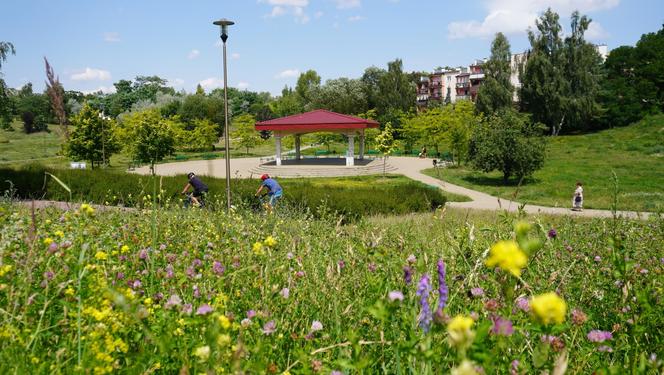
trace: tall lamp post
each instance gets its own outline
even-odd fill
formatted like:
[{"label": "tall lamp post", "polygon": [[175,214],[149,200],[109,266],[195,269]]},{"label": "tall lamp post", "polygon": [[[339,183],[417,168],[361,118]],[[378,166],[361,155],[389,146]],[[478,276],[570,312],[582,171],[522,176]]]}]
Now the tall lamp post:
[{"label": "tall lamp post", "polygon": [[228,26],[234,25],[234,22],[226,19],[221,19],[213,22],[213,24],[220,26],[221,32],[220,36],[223,43],[223,60],[224,82],[224,100],[225,122],[224,132],[225,144],[226,187],[227,203],[227,209],[230,213],[231,205],[230,174],[230,156],[229,133],[228,108],[227,89],[227,67],[226,42],[228,38]]}]

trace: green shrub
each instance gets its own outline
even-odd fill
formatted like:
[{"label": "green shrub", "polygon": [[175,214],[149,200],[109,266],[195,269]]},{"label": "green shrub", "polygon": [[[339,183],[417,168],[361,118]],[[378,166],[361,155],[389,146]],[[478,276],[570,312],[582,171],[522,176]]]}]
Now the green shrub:
[{"label": "green shrub", "polygon": [[[441,191],[402,177],[388,176],[377,182],[375,177],[361,177],[337,179],[279,179],[285,193],[281,205],[309,211],[317,217],[328,211],[336,212],[352,220],[362,216],[384,214],[398,214],[429,211],[445,204],[446,200]],[[20,199],[45,199],[67,201],[70,194],[51,178],[45,178],[45,171],[55,175],[72,190],[72,200],[133,207],[141,207],[151,202],[154,195],[163,204],[180,204],[180,193],[187,180],[186,176],[149,176],[104,170],[87,170],[47,169],[39,165],[31,165],[23,169],[0,169],[0,181],[12,181]],[[234,179],[232,183],[233,204],[257,208],[260,202],[253,196],[260,182],[253,179]],[[208,201],[212,207],[223,206],[225,199],[225,179],[202,177],[210,190]],[[8,190],[8,184],[0,190]]]}]

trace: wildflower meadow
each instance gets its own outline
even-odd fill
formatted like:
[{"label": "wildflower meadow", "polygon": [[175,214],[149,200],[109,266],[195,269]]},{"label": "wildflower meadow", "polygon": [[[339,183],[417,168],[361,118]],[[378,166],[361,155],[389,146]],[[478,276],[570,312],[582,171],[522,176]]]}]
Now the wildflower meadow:
[{"label": "wildflower meadow", "polygon": [[395,217],[365,218],[346,225],[332,214],[318,218],[299,212],[280,212],[270,215],[239,209],[231,213],[182,209],[98,210],[86,204],[68,212],[52,208],[32,211],[29,207],[4,202],[0,206],[0,373],[170,374],[263,373],[306,374],[394,373],[399,374],[662,373],[664,317],[663,311],[664,221],[654,216],[649,221],[592,220],[446,211]]}]

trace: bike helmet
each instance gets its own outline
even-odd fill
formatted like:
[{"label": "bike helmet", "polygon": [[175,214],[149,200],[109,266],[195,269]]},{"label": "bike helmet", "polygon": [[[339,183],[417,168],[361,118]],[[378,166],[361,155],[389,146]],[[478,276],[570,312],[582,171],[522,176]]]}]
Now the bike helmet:
[{"label": "bike helmet", "polygon": [[187,177],[190,179],[196,175],[192,172],[191,172],[187,174]]},{"label": "bike helmet", "polygon": [[271,177],[267,174],[263,174],[261,177],[261,181],[262,179],[263,181],[270,178]]}]

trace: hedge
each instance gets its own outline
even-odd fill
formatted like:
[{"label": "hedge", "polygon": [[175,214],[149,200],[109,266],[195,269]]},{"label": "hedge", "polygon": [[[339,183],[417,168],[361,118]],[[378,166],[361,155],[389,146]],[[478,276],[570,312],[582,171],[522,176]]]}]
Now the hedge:
[{"label": "hedge", "polygon": [[[46,168],[40,165],[31,165],[20,169],[0,169],[0,192],[7,191],[13,186],[13,196],[23,199],[42,199],[68,201],[71,196],[55,179],[47,176],[46,172],[53,174],[72,190],[71,200],[132,207],[140,207],[151,202],[155,194],[161,203],[180,204],[180,193],[187,180],[186,175],[170,176],[150,176],[103,170],[78,170]],[[351,218],[369,215],[398,214],[429,211],[445,204],[446,198],[439,189],[397,176],[386,176],[382,183],[373,183],[378,177],[361,177],[330,179],[279,179],[284,191],[284,197],[281,204],[310,211],[315,217],[330,212],[335,212]],[[254,179],[233,179],[232,185],[233,204],[256,208],[259,202],[254,196],[260,181]],[[223,206],[225,199],[225,179],[202,176],[203,181],[211,188],[207,202],[214,208],[217,204]]]}]

